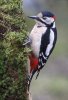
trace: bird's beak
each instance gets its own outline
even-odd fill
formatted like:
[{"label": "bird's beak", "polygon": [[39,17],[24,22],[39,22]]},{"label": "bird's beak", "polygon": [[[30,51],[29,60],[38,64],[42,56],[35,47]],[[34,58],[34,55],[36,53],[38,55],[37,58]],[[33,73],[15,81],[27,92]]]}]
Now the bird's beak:
[{"label": "bird's beak", "polygon": [[34,19],[38,20],[38,17],[36,16],[28,16],[28,18]]}]

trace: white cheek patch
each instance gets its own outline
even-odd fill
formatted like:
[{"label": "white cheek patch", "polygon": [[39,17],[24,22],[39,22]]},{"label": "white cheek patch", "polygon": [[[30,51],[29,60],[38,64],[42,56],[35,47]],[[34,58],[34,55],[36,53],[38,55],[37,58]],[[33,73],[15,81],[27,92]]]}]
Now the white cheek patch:
[{"label": "white cheek patch", "polygon": [[50,17],[46,17],[45,21],[43,18],[40,18],[44,23],[49,24],[53,23],[54,22],[54,18]]},{"label": "white cheek patch", "polygon": [[37,17],[42,18],[43,17],[42,13],[39,13],[37,16]]},{"label": "white cheek patch", "polygon": [[50,17],[48,18],[47,16],[45,22],[48,24],[50,24],[54,22],[54,18]]}]

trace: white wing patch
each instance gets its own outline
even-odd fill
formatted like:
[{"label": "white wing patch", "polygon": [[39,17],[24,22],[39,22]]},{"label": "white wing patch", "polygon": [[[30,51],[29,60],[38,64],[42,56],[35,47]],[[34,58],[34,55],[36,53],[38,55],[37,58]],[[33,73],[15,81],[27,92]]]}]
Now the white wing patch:
[{"label": "white wing patch", "polygon": [[49,56],[51,50],[53,46],[54,38],[54,33],[51,29],[50,32],[50,42],[47,47],[46,52],[45,54],[47,55],[45,56]]}]

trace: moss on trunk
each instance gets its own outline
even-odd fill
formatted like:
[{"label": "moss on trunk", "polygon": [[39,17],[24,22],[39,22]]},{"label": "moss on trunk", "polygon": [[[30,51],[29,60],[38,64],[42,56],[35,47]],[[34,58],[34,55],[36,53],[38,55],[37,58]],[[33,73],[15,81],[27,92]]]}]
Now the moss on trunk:
[{"label": "moss on trunk", "polygon": [[20,2],[22,1],[18,0],[0,0],[0,100],[28,100],[27,89],[27,80],[26,80],[28,72],[27,71],[27,55],[25,51],[26,51],[26,48],[23,48],[22,45],[24,40],[26,36],[26,26],[24,16],[22,11],[20,7]]}]

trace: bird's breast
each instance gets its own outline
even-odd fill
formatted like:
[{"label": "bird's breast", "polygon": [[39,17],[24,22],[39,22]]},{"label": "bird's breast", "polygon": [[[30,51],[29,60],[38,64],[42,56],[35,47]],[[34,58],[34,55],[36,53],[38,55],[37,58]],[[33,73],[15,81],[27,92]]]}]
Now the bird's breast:
[{"label": "bird's breast", "polygon": [[39,28],[35,25],[30,34],[30,37],[32,41],[31,46],[32,49],[34,54],[38,57],[39,55],[40,48],[42,35],[45,33],[47,28],[45,27],[39,27]]}]

